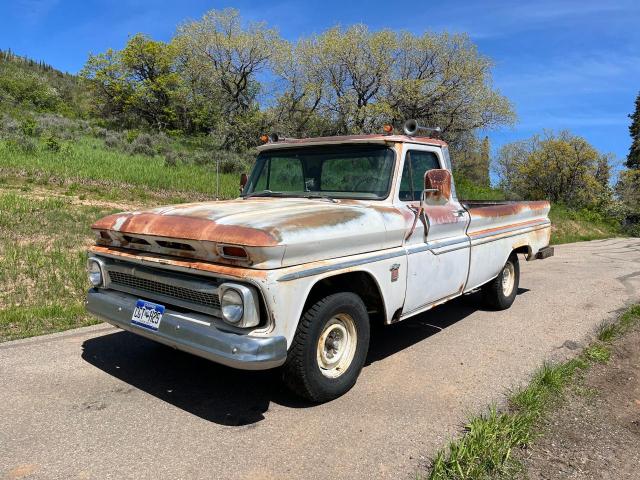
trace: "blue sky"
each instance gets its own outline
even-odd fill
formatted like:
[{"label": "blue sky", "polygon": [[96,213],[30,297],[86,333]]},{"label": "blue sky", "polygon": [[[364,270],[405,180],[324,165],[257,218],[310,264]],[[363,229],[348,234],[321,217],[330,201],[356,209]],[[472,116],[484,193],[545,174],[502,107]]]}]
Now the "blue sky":
[{"label": "blue sky", "polygon": [[225,2],[194,0],[124,0],[120,1],[76,0],[0,0],[0,48],[45,61],[62,70],[77,72],[83,65],[89,52],[98,53],[110,47],[121,48],[129,35],[144,32],[158,39],[170,39],[179,23],[199,17],[210,8],[237,7],[245,20],[263,20],[279,29],[283,36],[292,40],[337,24],[365,23],[372,29],[386,28],[403,29],[418,33],[428,30],[468,33],[483,53],[495,61],[493,80],[496,87],[513,102],[519,122],[513,127],[488,132],[494,149],[506,142],[527,137],[544,129],[567,129],[585,137],[601,151],[614,153],[620,161],[626,156],[630,142],[628,134],[629,114],[640,88],[640,0],[511,2],[505,1],[464,2],[460,1],[409,1],[396,4],[388,0],[354,1],[247,1]]}]

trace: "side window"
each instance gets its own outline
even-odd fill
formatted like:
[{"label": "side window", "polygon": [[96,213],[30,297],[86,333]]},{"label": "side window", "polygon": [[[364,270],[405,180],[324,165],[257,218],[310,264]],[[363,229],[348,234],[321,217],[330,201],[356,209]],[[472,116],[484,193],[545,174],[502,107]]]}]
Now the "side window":
[{"label": "side window", "polygon": [[254,191],[259,191],[267,189],[275,191],[304,191],[304,185],[302,164],[299,159],[288,157],[271,157],[263,167],[267,170],[267,174],[262,174],[258,183]]},{"label": "side window", "polygon": [[441,168],[436,153],[430,152],[413,150],[406,153],[400,187],[399,197],[401,201],[415,201],[420,200],[421,193],[424,188],[424,173],[428,170]]}]

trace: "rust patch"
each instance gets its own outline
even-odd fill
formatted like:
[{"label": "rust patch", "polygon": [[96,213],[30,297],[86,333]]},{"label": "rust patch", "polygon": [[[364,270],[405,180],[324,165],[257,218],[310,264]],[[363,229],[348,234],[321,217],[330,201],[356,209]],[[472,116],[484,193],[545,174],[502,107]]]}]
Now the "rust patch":
[{"label": "rust patch", "polygon": [[316,212],[312,211],[293,215],[280,224],[283,228],[300,227],[298,228],[314,228],[339,225],[362,218],[367,214],[364,210],[346,209],[333,209]]},{"label": "rust patch", "polygon": [[[133,214],[128,213],[107,216],[92,225],[92,229],[107,230],[114,230],[124,233],[140,234],[203,241],[210,241],[248,246],[258,246],[263,247],[279,245],[280,236],[272,230],[266,230],[243,226],[219,224],[211,220],[207,219],[177,215],[166,215],[150,213]],[[122,223],[118,229],[118,223]]]},{"label": "rust patch", "polygon": [[292,145],[298,146],[304,144],[330,144],[356,142],[365,142],[367,141],[378,142],[382,141],[387,142],[405,142],[409,143],[442,146],[447,146],[447,143],[442,140],[429,137],[398,135],[371,134],[367,135],[351,135],[324,137],[319,137],[296,139],[287,139],[283,141],[268,143],[258,147],[259,151],[278,148],[278,147]]},{"label": "rust patch", "polygon": [[426,205],[425,210],[431,224],[442,224],[455,223],[460,221],[460,217],[457,217],[454,213],[454,211],[451,205],[433,206]]},{"label": "rust patch", "polygon": [[524,201],[520,202],[482,206],[475,206],[468,209],[468,210],[472,217],[481,218],[491,218],[508,216],[518,214],[526,210],[543,213],[550,208],[550,203],[547,201]]},{"label": "rust patch", "polygon": [[141,252],[135,252],[118,248],[110,248],[99,246],[92,246],[88,249],[91,253],[113,255],[125,258],[148,261],[155,263],[203,271],[240,278],[266,278],[268,271],[264,270],[253,269],[222,265],[203,261],[193,261],[169,258],[166,256]]},{"label": "rust patch", "polygon": [[525,227],[529,225],[539,223],[541,219],[535,219],[526,221],[514,223],[477,231],[468,233],[470,237],[473,237],[483,235],[515,227]]},{"label": "rust patch", "polygon": [[449,171],[445,169],[433,169],[425,172],[424,177],[424,181],[425,189],[437,189],[438,193],[432,194],[429,196],[439,199],[439,198],[447,200],[451,198],[451,175]]}]

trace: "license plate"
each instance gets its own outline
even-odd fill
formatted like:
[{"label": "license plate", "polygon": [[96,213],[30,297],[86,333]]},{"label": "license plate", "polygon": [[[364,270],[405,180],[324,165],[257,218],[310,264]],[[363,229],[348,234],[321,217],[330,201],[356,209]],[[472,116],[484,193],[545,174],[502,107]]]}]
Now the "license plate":
[{"label": "license plate", "polygon": [[165,306],[142,300],[137,300],[135,308],[130,322],[134,325],[151,330],[156,331],[158,330],[165,308]]}]

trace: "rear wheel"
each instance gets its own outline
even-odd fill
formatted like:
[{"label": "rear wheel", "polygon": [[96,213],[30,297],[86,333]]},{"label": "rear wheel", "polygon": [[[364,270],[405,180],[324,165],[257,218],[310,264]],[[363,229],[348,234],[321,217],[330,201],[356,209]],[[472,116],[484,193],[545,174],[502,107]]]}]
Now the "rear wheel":
[{"label": "rear wheel", "polygon": [[284,367],[284,382],[295,393],[314,402],[323,402],[339,397],[353,387],[365,362],[369,344],[370,326],[366,307],[358,295],[348,292],[331,294],[317,302],[304,313],[300,321]]},{"label": "rear wheel", "polygon": [[497,310],[504,310],[509,308],[513,303],[517,294],[519,283],[519,263],[517,254],[512,253],[508,259],[499,275],[482,287],[483,298],[488,307]]}]

